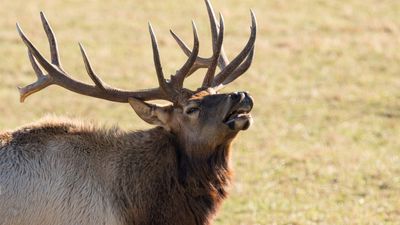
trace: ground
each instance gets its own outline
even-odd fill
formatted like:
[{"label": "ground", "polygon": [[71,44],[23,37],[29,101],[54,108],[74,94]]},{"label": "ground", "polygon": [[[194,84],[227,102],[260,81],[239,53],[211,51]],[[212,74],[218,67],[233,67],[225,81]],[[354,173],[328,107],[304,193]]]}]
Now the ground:
[{"label": "ground", "polygon": [[[349,0],[345,1],[311,0],[280,1],[276,0],[219,1],[213,0],[214,8],[224,14],[226,29],[225,48],[230,59],[243,47],[248,38],[250,21],[249,7],[255,11],[258,21],[258,34],[254,64],[247,73],[226,90],[247,90],[255,97],[254,113],[255,125],[240,135],[236,142],[233,161],[236,177],[230,196],[224,203],[215,221],[217,225],[241,224],[245,225],[268,224],[399,224],[400,218],[400,0]],[[41,27],[39,11],[45,12],[58,37],[63,67],[76,78],[88,81],[77,43],[84,44],[95,69],[105,81],[117,87],[135,89],[155,86],[157,82],[152,60],[150,40],[147,29],[147,21],[151,21],[159,40],[164,72],[171,73],[181,66],[185,58],[169,34],[170,27],[191,44],[191,18],[196,21],[201,39],[201,55],[207,56],[211,53],[208,23],[204,3],[198,0],[132,1],[69,0],[39,1],[7,0],[2,2],[0,26],[0,129],[10,129],[36,120],[47,114],[66,115],[112,125],[117,124],[126,129],[149,128],[134,113],[127,104],[120,104],[79,96],[57,87],[51,87],[28,98],[24,104],[20,104],[16,86],[32,83],[36,79],[26,56],[26,49],[18,37],[15,27],[16,20],[40,50],[48,55],[46,37]],[[201,70],[185,83],[189,88],[198,85],[205,72]]]}]

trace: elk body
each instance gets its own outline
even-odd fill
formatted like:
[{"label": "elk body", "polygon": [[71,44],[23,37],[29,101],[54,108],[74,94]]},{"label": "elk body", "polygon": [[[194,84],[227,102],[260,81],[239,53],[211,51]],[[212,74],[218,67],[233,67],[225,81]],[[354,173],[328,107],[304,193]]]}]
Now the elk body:
[{"label": "elk body", "polygon": [[[0,225],[29,224],[53,225],[58,224],[136,224],[191,225],[210,224],[213,216],[224,198],[231,178],[231,170],[229,164],[232,141],[239,131],[248,129],[251,122],[250,110],[253,106],[252,98],[245,92],[219,93],[220,89],[240,76],[249,68],[253,57],[256,34],[256,24],[253,12],[250,38],[241,52],[229,63],[222,46],[224,25],[221,15],[218,23],[210,3],[206,0],[206,4],[211,26],[213,54],[208,58],[198,57],[199,45],[196,28],[193,22],[194,43],[191,51],[175,33],[171,33],[188,58],[182,67],[169,79],[165,79],[161,66],[156,39],[152,28],[149,24],[155,65],[159,87],[137,91],[130,91],[113,88],[105,83],[94,73],[84,49],[80,46],[87,71],[95,85],[86,84],[73,79],[61,68],[55,36],[42,12],[41,17],[50,45],[51,60],[47,61],[17,25],[18,31],[28,50],[28,55],[37,77],[36,82],[20,89],[21,101],[32,94],[54,84],[80,94],[121,103],[129,103],[141,119],[157,127],[145,131],[127,132],[116,128],[110,129],[100,128],[91,124],[63,119],[49,119],[9,132],[0,133]],[[182,87],[184,79],[200,68],[208,69],[201,87],[193,91]],[[156,99],[167,100],[173,104],[161,106],[147,102]],[[215,75],[217,66],[221,70]]]}]

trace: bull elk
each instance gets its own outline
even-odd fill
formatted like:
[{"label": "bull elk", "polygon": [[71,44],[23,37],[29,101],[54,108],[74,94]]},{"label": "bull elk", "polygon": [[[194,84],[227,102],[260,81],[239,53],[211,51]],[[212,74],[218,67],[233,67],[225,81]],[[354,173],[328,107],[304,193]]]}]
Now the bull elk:
[{"label": "bull elk", "polygon": [[[22,225],[91,224],[134,224],[191,225],[210,224],[220,204],[227,194],[227,188],[231,180],[230,155],[232,141],[241,130],[246,130],[253,120],[249,114],[253,106],[253,100],[247,92],[219,93],[222,88],[242,75],[251,65],[256,37],[256,19],[251,11],[251,35],[243,49],[231,62],[227,59],[222,45],[224,36],[224,21],[222,16],[217,20],[209,1],[205,0],[211,28],[213,54],[207,58],[198,56],[199,42],[196,27],[192,22],[194,39],[192,50],[171,30],[172,35],[188,58],[181,68],[169,79],[165,79],[160,60],[157,42],[152,26],[149,24],[154,63],[158,81],[158,87],[150,89],[131,91],[111,87],[96,75],[81,44],[80,48],[87,72],[94,85],[84,83],[74,79],[61,66],[56,38],[43,12],[41,18],[49,42],[51,60],[47,60],[25,35],[17,23],[17,30],[28,50],[28,55],[37,78],[36,82],[19,89],[21,102],[34,93],[54,84],[79,94],[121,103],[129,103],[140,118],[157,127],[143,131],[128,132],[117,129],[98,128],[94,125],[59,119],[43,121],[13,131],[0,133],[0,225],[18,224]],[[203,67],[207,69],[201,86],[195,91],[183,87],[184,79]],[[148,101],[159,99],[171,102],[166,106],[157,105]]]}]

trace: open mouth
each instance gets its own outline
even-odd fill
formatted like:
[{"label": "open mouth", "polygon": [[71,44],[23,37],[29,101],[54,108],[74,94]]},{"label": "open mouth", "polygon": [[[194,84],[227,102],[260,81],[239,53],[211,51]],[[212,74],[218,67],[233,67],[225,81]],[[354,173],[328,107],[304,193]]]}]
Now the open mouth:
[{"label": "open mouth", "polygon": [[250,116],[249,114],[250,112],[251,111],[244,108],[240,108],[238,109],[233,111],[226,116],[224,120],[224,124],[225,122],[226,124],[231,122],[236,119],[242,117],[246,117]]},{"label": "open mouth", "polygon": [[245,130],[250,126],[252,119],[250,114],[249,114],[253,106],[253,101],[251,97],[246,93],[240,93],[240,98],[238,102],[232,106],[223,121],[226,125],[233,130]]}]

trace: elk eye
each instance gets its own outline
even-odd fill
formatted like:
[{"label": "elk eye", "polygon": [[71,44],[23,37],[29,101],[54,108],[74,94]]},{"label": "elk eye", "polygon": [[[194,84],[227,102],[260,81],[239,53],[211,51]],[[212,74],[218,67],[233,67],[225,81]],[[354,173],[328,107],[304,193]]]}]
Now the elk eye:
[{"label": "elk eye", "polygon": [[190,108],[186,110],[186,114],[190,114],[188,115],[195,113],[199,111],[199,108],[197,107],[194,107]]}]

